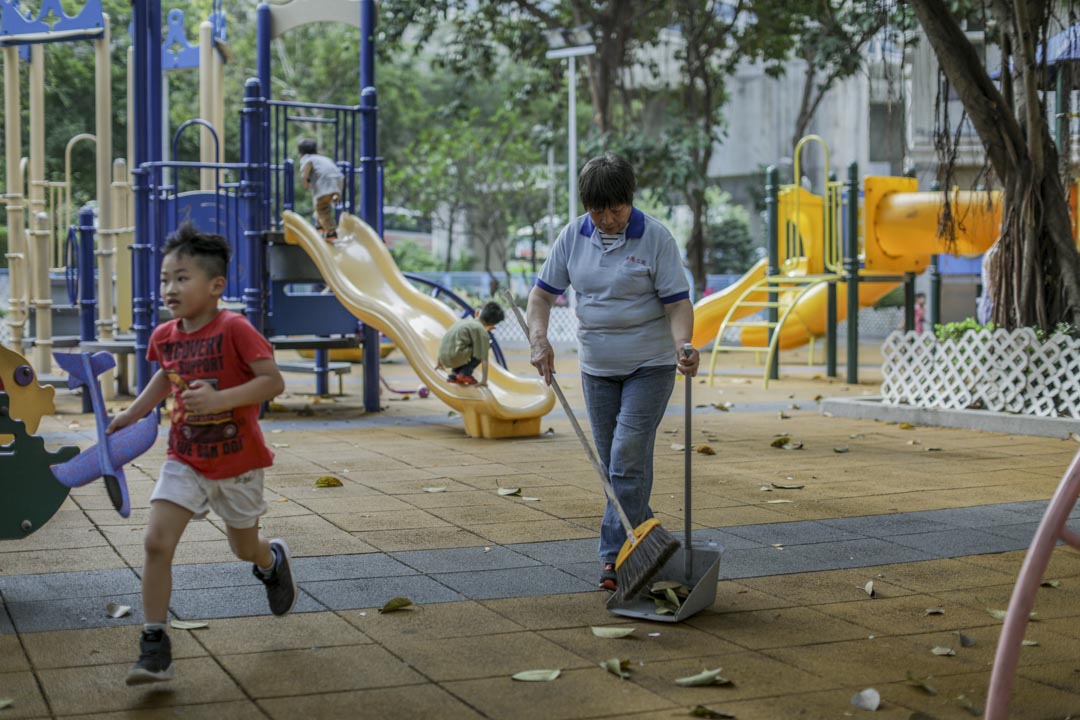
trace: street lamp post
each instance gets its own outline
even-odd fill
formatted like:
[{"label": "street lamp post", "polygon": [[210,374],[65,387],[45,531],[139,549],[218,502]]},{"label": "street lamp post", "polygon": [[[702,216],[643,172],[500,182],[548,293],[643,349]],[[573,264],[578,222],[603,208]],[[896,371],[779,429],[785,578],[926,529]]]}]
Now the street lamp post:
[{"label": "street lamp post", "polygon": [[568,221],[572,222],[577,216],[578,201],[577,188],[577,138],[576,115],[576,58],[596,53],[596,46],[592,43],[587,26],[581,26],[570,30],[559,29],[545,31],[545,36],[550,49],[546,54],[547,59],[568,59],[567,79],[568,95]]}]

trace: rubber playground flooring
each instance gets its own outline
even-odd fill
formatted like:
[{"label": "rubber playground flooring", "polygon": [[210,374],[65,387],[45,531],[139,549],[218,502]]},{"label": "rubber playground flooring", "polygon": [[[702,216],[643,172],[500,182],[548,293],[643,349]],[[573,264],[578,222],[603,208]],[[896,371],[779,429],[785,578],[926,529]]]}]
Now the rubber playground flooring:
[{"label": "rubber playground flooring", "polygon": [[[206,621],[206,628],[172,631],[178,679],[167,685],[128,689],[122,682],[137,646],[142,532],[152,485],[164,456],[164,439],[128,470],[133,512],[125,521],[112,510],[99,483],[79,489],[46,527],[23,541],[0,543],[0,698],[13,700],[0,719],[49,717],[166,718],[677,718],[699,705],[740,718],[840,718],[866,715],[850,703],[852,694],[873,686],[883,697],[875,718],[971,718],[982,708],[1000,622],[988,611],[1005,608],[1027,544],[1061,475],[1079,447],[1076,442],[821,417],[818,396],[873,394],[878,378],[867,346],[862,385],[848,386],[787,355],[783,379],[762,390],[759,369],[734,365],[750,358],[726,356],[714,386],[695,381],[693,444],[716,452],[693,454],[695,541],[725,547],[715,605],[684,624],[633,622],[606,613],[603,594],[595,590],[595,542],[603,506],[599,485],[563,413],[552,412],[538,438],[493,441],[465,438],[458,419],[438,400],[383,393],[384,412],[365,416],[359,404],[359,368],[345,381],[346,396],[315,399],[310,376],[286,375],[290,391],[264,419],[264,430],[278,457],[267,478],[266,532],[289,541],[302,594],[295,613],[281,620],[268,616],[262,591],[243,564],[234,562],[218,520],[192,523],[177,553],[171,614],[177,619]],[[1021,662],[1012,718],[1080,717],[1080,553],[1059,547],[1048,575],[1057,587],[1042,587]],[[679,381],[657,440],[653,507],[668,530],[683,528],[682,385]],[[43,420],[41,431],[49,443],[93,443],[92,418],[78,414],[79,399],[61,395],[58,415]],[[394,354],[381,367],[391,387],[417,387],[409,366]],[[575,408],[583,408],[573,356],[567,353],[556,366]],[[719,667],[730,685],[679,687],[673,681]],[[551,683],[513,682],[511,674],[530,669],[561,669]],[[615,624],[636,628],[625,640],[596,638],[589,627]],[[623,681],[599,666],[611,657],[629,660],[630,678]],[[378,608],[397,595],[417,603],[411,610],[381,615]],[[115,620],[104,612],[108,601],[130,605],[132,614]],[[796,451],[771,447],[778,434],[803,445]],[[527,357],[512,351],[510,368],[525,374]],[[338,478],[342,487],[316,488],[322,476]],[[934,647],[952,648],[955,655],[934,655]]]}]

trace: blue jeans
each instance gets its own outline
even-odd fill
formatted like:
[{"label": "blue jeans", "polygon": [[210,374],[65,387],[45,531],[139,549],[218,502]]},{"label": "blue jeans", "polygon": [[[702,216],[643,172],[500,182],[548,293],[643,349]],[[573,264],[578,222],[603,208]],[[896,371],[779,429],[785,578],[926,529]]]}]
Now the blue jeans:
[{"label": "blue jeans", "polygon": [[[604,377],[582,373],[583,389],[594,440],[600,462],[606,468],[616,495],[632,524],[636,527],[653,516],[649,503],[653,480],[653,455],[656,432],[666,410],[675,382],[675,365],[641,367],[629,375]],[[599,556],[602,563],[614,563],[626,537],[626,532],[612,504],[608,501],[601,527]]]}]

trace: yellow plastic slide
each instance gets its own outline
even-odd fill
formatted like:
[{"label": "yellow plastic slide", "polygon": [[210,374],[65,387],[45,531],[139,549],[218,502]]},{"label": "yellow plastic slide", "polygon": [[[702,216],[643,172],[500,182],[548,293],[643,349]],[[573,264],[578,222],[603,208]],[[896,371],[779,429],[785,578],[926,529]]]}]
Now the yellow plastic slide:
[{"label": "yellow plastic slide", "polygon": [[555,399],[551,390],[538,379],[523,379],[505,371],[495,363],[491,364],[487,387],[463,386],[446,382],[446,372],[435,369],[440,341],[445,332],[459,317],[440,301],[415,289],[400,272],[385,245],[371,227],[352,215],[343,214],[339,222],[338,239],[332,244],[323,239],[317,230],[300,216],[287,210],[284,215],[285,242],[299,245],[306,251],[339,301],[359,319],[389,336],[402,351],[425,385],[446,404],[461,413],[467,434],[474,437],[497,438],[539,435],[541,418],[552,409]]},{"label": "yellow plastic slide", "polygon": [[[748,288],[765,277],[768,264],[767,259],[761,259],[733,284],[698,301],[694,308],[694,331],[692,342],[695,347],[700,348],[712,342],[715,338],[720,326],[731,307]],[[761,309],[759,307],[750,306],[741,309],[732,317],[734,321]],[[768,298],[766,292],[752,293],[746,300],[753,302],[765,302]]]},{"label": "yellow plastic slide", "polygon": [[[940,192],[917,192],[917,181],[909,178],[869,177],[865,179],[865,266],[867,272],[892,275],[904,272],[921,272],[929,265],[932,254],[949,251],[941,237],[939,223],[944,194]],[[989,249],[996,240],[1001,219],[1001,193],[953,190],[951,200],[955,232],[952,252],[964,255],[980,254]],[[766,261],[759,261],[731,287],[701,299],[695,306],[694,346],[701,348],[713,341],[729,308],[750,285],[764,277]],[[799,348],[813,337],[824,337],[827,320],[827,286],[821,283],[807,291],[780,330],[779,349]],[[864,282],[859,285],[859,307],[872,306],[899,283]],[[766,328],[743,327],[740,343],[748,347],[766,347]],[[839,283],[837,289],[837,320],[846,320],[846,284]],[[801,290],[780,292],[781,317]],[[767,299],[765,291],[748,297],[748,301],[759,302]],[[736,315],[747,315],[761,308],[752,305],[744,310],[740,308]]]}]

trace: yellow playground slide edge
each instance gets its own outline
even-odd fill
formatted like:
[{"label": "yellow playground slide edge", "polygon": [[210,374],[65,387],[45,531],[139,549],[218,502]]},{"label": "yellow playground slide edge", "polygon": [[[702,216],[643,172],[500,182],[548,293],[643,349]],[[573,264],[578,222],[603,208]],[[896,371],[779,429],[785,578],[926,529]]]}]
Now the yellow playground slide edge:
[{"label": "yellow playground slide edge", "polygon": [[[698,301],[694,307],[694,331],[692,342],[696,348],[701,348],[713,342],[723,320],[730,308],[749,287],[765,278],[768,264],[767,259],[761,259],[733,284]],[[760,309],[750,305],[737,311],[732,319],[737,320]],[[752,293],[746,300],[753,302],[767,302],[767,292]]]},{"label": "yellow playground slide edge", "polygon": [[459,317],[440,301],[415,289],[401,273],[385,245],[372,228],[352,215],[343,214],[339,220],[338,239],[332,244],[323,239],[317,230],[297,214],[287,211],[283,215],[286,242],[301,246],[316,265],[327,284],[340,302],[356,317],[390,337],[405,356],[424,384],[445,403],[462,414],[467,435],[486,438],[521,437],[540,434],[540,419],[554,407],[554,393],[538,379],[522,379],[491,363],[487,388],[463,386],[446,382],[445,372],[435,369],[440,338]]}]

